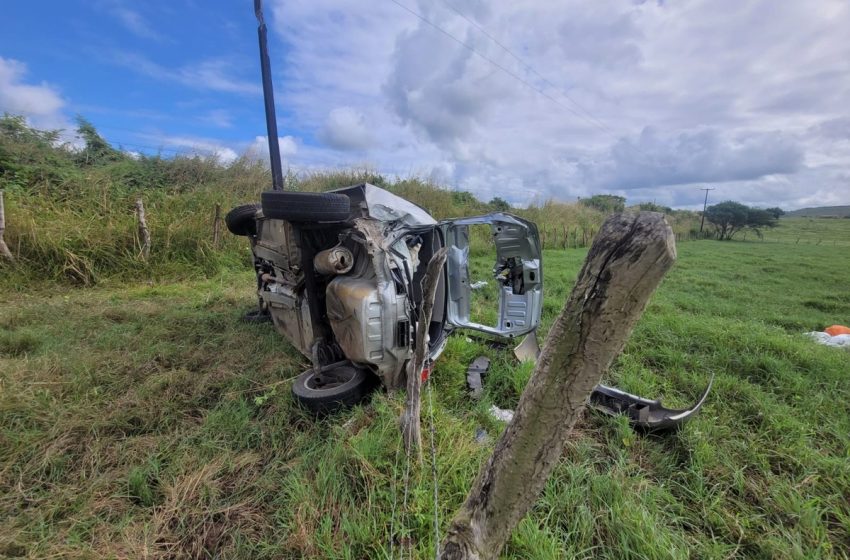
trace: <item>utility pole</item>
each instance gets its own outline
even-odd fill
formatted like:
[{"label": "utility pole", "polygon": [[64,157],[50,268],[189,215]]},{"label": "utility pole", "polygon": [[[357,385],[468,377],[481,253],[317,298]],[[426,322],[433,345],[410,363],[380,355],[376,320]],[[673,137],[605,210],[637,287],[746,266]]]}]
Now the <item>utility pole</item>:
[{"label": "utility pole", "polygon": [[705,217],[705,213],[707,205],[708,192],[712,190],[715,190],[715,188],[702,188],[699,190],[701,190],[705,191],[705,195],[704,206],[701,219],[700,232],[701,234],[703,231],[703,229]]}]

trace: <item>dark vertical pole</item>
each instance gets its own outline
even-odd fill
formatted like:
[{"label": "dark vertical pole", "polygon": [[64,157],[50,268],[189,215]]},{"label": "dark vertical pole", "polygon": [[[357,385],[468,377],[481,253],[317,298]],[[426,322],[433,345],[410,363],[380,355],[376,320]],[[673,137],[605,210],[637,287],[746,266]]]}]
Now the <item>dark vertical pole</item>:
[{"label": "dark vertical pole", "polygon": [[703,209],[701,220],[700,230],[700,234],[702,234],[703,230],[704,223],[705,217],[705,213],[707,206],[708,191],[714,190],[716,189],[710,188],[704,188],[699,190],[705,190],[704,208]]},{"label": "dark vertical pole", "polygon": [[259,24],[258,29],[262,79],[270,161],[273,183],[272,190],[283,190],[283,176],[279,145],[274,99],[273,87],[267,43],[267,30],[262,11],[262,0],[254,0],[255,14]]}]

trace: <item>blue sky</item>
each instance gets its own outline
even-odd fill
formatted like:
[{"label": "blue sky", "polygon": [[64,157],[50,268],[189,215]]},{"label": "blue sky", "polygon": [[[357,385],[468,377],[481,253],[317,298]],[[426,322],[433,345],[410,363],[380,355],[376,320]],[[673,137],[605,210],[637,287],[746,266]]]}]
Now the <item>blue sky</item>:
[{"label": "blue sky", "polygon": [[[66,102],[63,111],[66,115],[82,114],[96,125],[107,139],[134,149],[184,150],[190,147],[170,144],[169,137],[192,137],[216,139],[223,145],[236,145],[264,131],[254,15],[249,2],[183,2],[50,1],[42,2],[14,2],[4,6],[4,18],[0,19],[0,56],[26,63],[27,77],[34,82],[46,82],[55,88]],[[285,52],[281,41],[274,42],[277,54]]]},{"label": "blue sky", "polygon": [[[364,165],[390,175],[417,175],[488,199],[498,195],[518,205],[549,199],[568,200],[603,192],[680,207],[701,207],[703,186],[715,187],[711,197],[786,208],[850,203],[850,24],[850,4],[844,0],[777,2],[770,0],[681,0],[675,3],[632,0],[368,0],[266,0],[283,160],[296,172]],[[265,131],[252,0],[48,1],[6,3],[0,23],[0,110],[23,114],[36,126],[71,129],[76,113],[92,121],[107,139],[131,151],[216,154],[226,162],[243,153],[264,158]]]}]

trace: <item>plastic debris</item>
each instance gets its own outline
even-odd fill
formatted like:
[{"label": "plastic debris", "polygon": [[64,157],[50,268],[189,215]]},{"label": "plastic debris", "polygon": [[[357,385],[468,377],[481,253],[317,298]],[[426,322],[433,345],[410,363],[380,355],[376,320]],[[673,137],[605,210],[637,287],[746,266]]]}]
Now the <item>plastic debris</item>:
[{"label": "plastic debris", "polygon": [[491,416],[498,420],[505,422],[510,422],[514,415],[514,410],[502,409],[492,404],[488,412],[492,415]]},{"label": "plastic debris", "polygon": [[467,375],[467,384],[473,399],[480,399],[483,393],[483,378],[486,374],[490,365],[490,359],[484,356],[479,356],[468,366]]},{"label": "plastic debris", "polygon": [[473,282],[470,286],[471,289],[474,290],[480,289],[486,287],[489,283],[485,280],[480,280],[482,281]]},{"label": "plastic debris", "polygon": [[483,445],[487,443],[490,438],[488,432],[482,427],[478,427],[476,431],[474,438],[476,443]]},{"label": "plastic debris", "polygon": [[514,354],[520,362],[529,361],[537,362],[536,361],[540,353],[540,348],[536,336],[536,331],[531,332],[525,336],[521,343],[514,349]]},{"label": "plastic debris", "polygon": [[808,332],[803,334],[813,339],[816,343],[828,346],[844,348],[850,351],[850,334],[841,334],[833,336],[826,332]]},{"label": "plastic debris", "polygon": [[845,326],[841,325],[833,325],[826,328],[823,331],[831,336],[846,335],[850,335],[850,327]]}]

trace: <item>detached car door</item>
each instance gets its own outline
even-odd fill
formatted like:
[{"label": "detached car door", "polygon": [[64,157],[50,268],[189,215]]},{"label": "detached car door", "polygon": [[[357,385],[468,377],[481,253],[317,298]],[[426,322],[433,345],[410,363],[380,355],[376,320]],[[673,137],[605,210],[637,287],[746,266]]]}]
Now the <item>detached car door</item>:
[{"label": "detached car door", "polygon": [[[449,249],[446,265],[447,283],[447,322],[454,327],[467,328],[502,337],[522,336],[534,330],[539,325],[542,308],[542,290],[543,284],[540,242],[537,228],[534,223],[507,213],[494,213],[488,215],[445,221],[439,224],[446,245]],[[495,251],[495,260],[490,277],[478,279],[470,277],[470,256],[477,259],[483,254],[492,255]],[[472,287],[477,284],[490,293],[486,296]],[[488,314],[491,320],[484,321],[480,318]],[[496,305],[494,322],[492,309]]]}]

